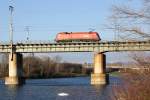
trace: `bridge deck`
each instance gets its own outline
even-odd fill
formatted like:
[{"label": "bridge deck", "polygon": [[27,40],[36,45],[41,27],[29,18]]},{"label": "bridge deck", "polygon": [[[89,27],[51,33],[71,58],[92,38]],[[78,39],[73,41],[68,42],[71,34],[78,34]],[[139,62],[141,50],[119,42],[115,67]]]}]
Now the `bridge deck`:
[{"label": "bridge deck", "polygon": [[[136,41],[130,42],[114,41],[110,41],[108,42],[74,42],[66,43],[68,42],[62,43],[49,43],[51,42],[43,43],[39,42],[35,43],[23,42],[18,42],[13,45],[13,49],[15,52],[26,53],[30,53],[34,52],[38,53],[47,52],[111,52],[128,51],[150,51],[150,41]],[[4,43],[6,44],[0,44],[0,52],[5,53],[7,53],[11,51],[11,47],[10,47],[9,43]]]}]

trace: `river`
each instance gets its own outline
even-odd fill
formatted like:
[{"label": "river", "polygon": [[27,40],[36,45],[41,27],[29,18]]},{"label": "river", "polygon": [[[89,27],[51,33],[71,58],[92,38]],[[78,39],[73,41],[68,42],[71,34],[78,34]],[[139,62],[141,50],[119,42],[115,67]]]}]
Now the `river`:
[{"label": "river", "polygon": [[3,80],[0,80],[0,100],[111,100],[111,96],[113,92],[112,93],[113,86],[121,84],[120,83],[120,79],[116,77],[110,77],[110,84],[105,86],[94,86],[90,85],[90,77],[78,77],[74,78],[66,78],[48,79],[34,79],[26,80],[26,84],[21,86],[16,87],[12,86],[5,86]]}]

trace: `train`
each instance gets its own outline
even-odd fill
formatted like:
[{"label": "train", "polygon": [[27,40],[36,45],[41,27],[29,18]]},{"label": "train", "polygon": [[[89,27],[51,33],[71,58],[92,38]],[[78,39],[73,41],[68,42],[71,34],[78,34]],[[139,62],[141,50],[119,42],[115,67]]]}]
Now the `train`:
[{"label": "train", "polygon": [[99,42],[101,39],[98,33],[99,32],[61,32],[57,34],[55,40],[57,42]]}]

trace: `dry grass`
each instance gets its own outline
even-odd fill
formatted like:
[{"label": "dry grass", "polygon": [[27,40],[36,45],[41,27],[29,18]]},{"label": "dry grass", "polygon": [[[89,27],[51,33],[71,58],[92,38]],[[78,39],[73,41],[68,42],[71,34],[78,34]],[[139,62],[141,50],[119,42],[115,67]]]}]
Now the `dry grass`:
[{"label": "dry grass", "polygon": [[123,84],[119,86],[115,86],[113,90],[114,91],[114,95],[113,100],[150,100],[150,74],[149,72],[143,73],[136,72],[132,71],[132,73],[130,70],[130,73],[123,73],[122,76],[123,80]]}]

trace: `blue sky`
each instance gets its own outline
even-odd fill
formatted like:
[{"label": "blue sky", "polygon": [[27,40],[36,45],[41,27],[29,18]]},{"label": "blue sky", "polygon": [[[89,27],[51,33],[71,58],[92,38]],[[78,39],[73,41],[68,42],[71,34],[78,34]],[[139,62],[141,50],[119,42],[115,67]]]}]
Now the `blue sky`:
[{"label": "blue sky", "polygon": [[[14,41],[26,40],[27,36],[27,32],[26,32],[24,27],[29,26],[30,31],[30,35],[29,36],[30,40],[42,40],[46,41],[48,40],[53,41],[55,37],[58,32],[69,31],[67,32],[82,31],[90,31],[91,28],[98,32],[103,40],[113,40],[114,38],[114,33],[106,30],[103,26],[108,23],[108,18],[111,14],[111,9],[112,5],[115,5],[122,4],[126,3],[126,0],[1,0],[0,3],[0,41],[8,41],[9,39],[9,31],[8,33],[9,25],[9,8],[8,10],[9,5],[13,5],[14,7],[14,14],[13,18],[14,26]],[[72,59],[76,62],[87,62],[91,62],[91,58],[93,54],[89,53],[87,53],[87,57],[83,59],[81,56],[84,56],[86,55],[84,54],[79,54],[80,56],[76,56],[79,55],[77,54],[67,54],[69,55],[63,54],[58,54],[64,58],[64,60],[71,59]],[[112,54],[108,54],[108,57],[109,61],[114,61]],[[120,54],[116,54],[119,55],[117,59],[120,59]],[[133,4],[137,3],[134,0]],[[51,54],[54,55],[58,55],[56,54]],[[68,56],[71,55],[73,56]]]},{"label": "blue sky", "polygon": [[26,26],[29,26],[30,30],[30,39],[33,40],[52,40],[54,39],[56,34],[61,31],[90,31],[90,28],[95,29],[95,31],[99,32],[102,38],[102,39],[106,40],[109,39],[113,39],[113,33],[111,33],[105,32],[104,28],[104,24],[106,24],[107,20],[107,18],[110,14],[110,9],[112,5],[118,3],[122,3],[120,2],[116,2],[119,0],[66,0],[12,0],[11,4],[9,1],[11,0],[1,0],[0,3],[0,8],[1,6],[0,13],[0,40],[2,40],[7,41],[9,36],[8,35],[9,13],[8,6],[13,4],[14,8],[14,18],[13,16],[14,24],[14,40],[25,40],[27,36],[25,29]]}]

